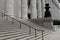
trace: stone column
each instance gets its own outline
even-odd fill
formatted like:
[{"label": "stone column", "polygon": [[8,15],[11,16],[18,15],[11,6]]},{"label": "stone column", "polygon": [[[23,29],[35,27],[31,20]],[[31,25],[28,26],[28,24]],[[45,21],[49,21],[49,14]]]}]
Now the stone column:
[{"label": "stone column", "polygon": [[42,5],[41,0],[37,0],[38,5],[37,3],[38,7],[37,12],[38,18],[42,18]]},{"label": "stone column", "polygon": [[6,0],[6,13],[10,15],[14,15],[14,0]]},{"label": "stone column", "polygon": [[18,13],[18,15],[21,20],[21,15],[22,17],[21,12],[21,0],[19,0],[18,5],[19,5],[18,10],[19,15]]},{"label": "stone column", "polygon": [[42,2],[42,18],[44,18],[45,12],[45,0],[41,0]]},{"label": "stone column", "polygon": [[25,0],[21,0],[21,14],[22,12],[21,17],[23,19],[28,19],[27,15],[28,13],[28,6],[27,2],[29,1]]},{"label": "stone column", "polygon": [[45,3],[49,3],[49,0],[45,0]]},{"label": "stone column", "polygon": [[31,10],[31,19],[33,19],[37,18],[37,10],[36,6],[37,0],[30,0]]},{"label": "stone column", "polygon": [[14,13],[15,17],[20,19],[21,17],[21,0],[14,0]]}]

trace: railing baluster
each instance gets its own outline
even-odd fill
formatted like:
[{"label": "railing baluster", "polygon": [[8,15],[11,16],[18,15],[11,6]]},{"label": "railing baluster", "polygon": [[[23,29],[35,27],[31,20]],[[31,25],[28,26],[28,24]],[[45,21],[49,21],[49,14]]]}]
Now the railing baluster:
[{"label": "railing baluster", "polygon": [[44,37],[43,32],[45,31],[42,31],[42,40],[44,40]]},{"label": "railing baluster", "polygon": [[21,28],[21,22],[19,22],[20,30]]},{"label": "railing baluster", "polygon": [[8,20],[8,16],[6,16],[6,22]]},{"label": "railing baluster", "polygon": [[31,34],[31,27],[29,25],[29,34]]},{"label": "railing baluster", "polygon": [[12,24],[14,24],[14,19],[12,17]]},{"label": "railing baluster", "polygon": [[37,37],[37,33],[35,28],[35,37]]},{"label": "railing baluster", "polygon": [[2,17],[5,15],[2,13],[1,16]]}]

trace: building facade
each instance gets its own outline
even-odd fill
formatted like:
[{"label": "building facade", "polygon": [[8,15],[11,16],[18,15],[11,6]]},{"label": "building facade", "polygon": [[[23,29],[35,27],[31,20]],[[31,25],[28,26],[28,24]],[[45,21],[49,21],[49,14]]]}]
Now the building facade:
[{"label": "building facade", "polygon": [[59,11],[60,10],[59,5],[57,0],[0,0],[0,6],[1,4],[0,9],[1,9],[0,12],[6,13],[10,15],[12,15],[17,18],[22,19],[28,19],[28,14],[30,14],[31,18],[31,19],[44,18],[45,12],[45,4],[48,3],[49,3],[50,8],[51,6],[50,10],[52,17],[51,15],[52,19],[56,19],[60,20],[59,15],[60,14]]}]

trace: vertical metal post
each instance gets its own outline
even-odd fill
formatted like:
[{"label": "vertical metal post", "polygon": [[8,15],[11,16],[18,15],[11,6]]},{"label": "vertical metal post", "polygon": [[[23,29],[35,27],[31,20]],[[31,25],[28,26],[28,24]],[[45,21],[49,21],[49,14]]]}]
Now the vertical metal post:
[{"label": "vertical metal post", "polygon": [[8,20],[8,16],[6,16],[6,22]]},{"label": "vertical metal post", "polygon": [[14,19],[12,17],[12,24],[14,24]]},{"label": "vertical metal post", "polygon": [[35,37],[37,37],[37,33],[35,28]]},{"label": "vertical metal post", "polygon": [[3,13],[3,17],[5,17],[5,13]]},{"label": "vertical metal post", "polygon": [[31,27],[29,25],[29,34],[31,34]]},{"label": "vertical metal post", "polygon": [[3,17],[3,13],[1,13],[1,17]]},{"label": "vertical metal post", "polygon": [[21,30],[21,22],[19,22],[20,28]]},{"label": "vertical metal post", "polygon": [[44,40],[44,37],[43,32],[45,31],[42,31],[42,40]]},{"label": "vertical metal post", "polygon": [[5,13],[3,13],[3,18],[5,15]]}]

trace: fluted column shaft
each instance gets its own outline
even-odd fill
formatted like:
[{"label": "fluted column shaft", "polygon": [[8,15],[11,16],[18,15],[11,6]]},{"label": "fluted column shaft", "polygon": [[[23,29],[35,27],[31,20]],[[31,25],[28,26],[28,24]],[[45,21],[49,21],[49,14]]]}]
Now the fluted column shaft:
[{"label": "fluted column shaft", "polygon": [[20,19],[21,17],[21,0],[14,0],[14,13],[15,17]]},{"label": "fluted column shaft", "polygon": [[28,19],[27,15],[28,13],[28,7],[27,2],[29,1],[25,0],[21,0],[21,14],[22,12],[21,17],[23,19]]},{"label": "fluted column shaft", "polygon": [[18,4],[19,2],[18,6],[19,5],[18,9],[19,11],[18,10],[19,15],[18,15],[21,20],[21,15],[22,17],[21,12],[21,0],[19,0]]},{"label": "fluted column shaft", "polygon": [[6,13],[10,15],[13,15],[14,13],[14,0],[6,0]]},{"label": "fluted column shaft", "polygon": [[42,18],[44,18],[45,12],[45,0],[42,0]]},{"label": "fluted column shaft", "polygon": [[38,17],[38,18],[42,18],[42,5],[41,0],[37,0],[38,5],[37,3],[38,7],[38,10],[37,8],[38,11],[37,10]]},{"label": "fluted column shaft", "polygon": [[36,6],[37,0],[30,0],[31,10],[31,19],[33,19],[37,18],[37,11]]}]

